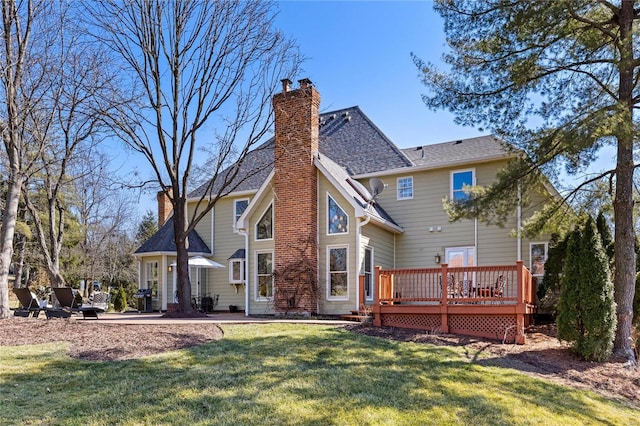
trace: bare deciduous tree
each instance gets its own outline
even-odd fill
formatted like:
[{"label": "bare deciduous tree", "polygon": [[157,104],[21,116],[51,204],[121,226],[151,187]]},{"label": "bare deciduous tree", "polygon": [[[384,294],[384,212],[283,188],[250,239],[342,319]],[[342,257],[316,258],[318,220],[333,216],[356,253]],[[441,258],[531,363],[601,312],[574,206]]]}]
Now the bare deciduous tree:
[{"label": "bare deciduous tree", "polygon": [[[272,3],[260,1],[190,1],[174,0],[149,2],[144,0],[118,1],[104,0],[90,6],[89,15],[97,25],[96,37],[113,51],[133,74],[135,85],[142,88],[145,101],[141,104],[123,104],[119,115],[111,115],[110,122],[121,139],[145,157],[153,170],[154,180],[169,196],[173,209],[175,243],[177,249],[178,312],[191,313],[191,291],[188,272],[188,235],[220,198],[235,189],[242,160],[252,147],[269,131],[272,119],[271,100],[280,78],[293,75],[301,62],[294,44],[273,28],[274,12]],[[215,154],[207,165],[209,186],[197,203],[186,208],[189,188],[198,148],[205,145]]]}]

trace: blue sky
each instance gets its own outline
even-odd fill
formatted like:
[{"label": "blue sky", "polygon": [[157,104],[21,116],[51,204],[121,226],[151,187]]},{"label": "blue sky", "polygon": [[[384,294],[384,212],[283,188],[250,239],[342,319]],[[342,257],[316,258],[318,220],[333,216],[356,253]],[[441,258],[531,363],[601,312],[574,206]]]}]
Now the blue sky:
[{"label": "blue sky", "polygon": [[[302,53],[307,59],[302,73],[292,79],[309,78],[321,93],[321,112],[358,105],[395,144],[403,148],[455,140],[487,134],[471,128],[456,125],[452,115],[445,111],[430,111],[422,101],[420,96],[428,90],[420,81],[418,70],[411,60],[412,52],[425,61],[438,63],[446,49],[442,18],[433,10],[433,1],[278,1],[280,11],[275,24],[287,35],[296,40]],[[155,211],[155,192],[141,194],[139,201],[140,217],[148,209]],[[592,170],[613,166],[613,150],[606,150]]]},{"label": "blue sky", "polygon": [[419,80],[418,70],[409,56],[413,52],[426,61],[438,62],[444,50],[443,20],[433,11],[432,1],[281,1],[277,25],[283,32],[297,41],[303,54],[308,58],[304,65],[304,75],[295,78],[308,77],[320,92],[322,99],[321,109],[325,111],[358,105],[391,140],[402,148],[471,137],[483,134],[473,129],[455,125],[450,114],[443,111],[433,112],[426,108],[420,97],[427,89]]}]

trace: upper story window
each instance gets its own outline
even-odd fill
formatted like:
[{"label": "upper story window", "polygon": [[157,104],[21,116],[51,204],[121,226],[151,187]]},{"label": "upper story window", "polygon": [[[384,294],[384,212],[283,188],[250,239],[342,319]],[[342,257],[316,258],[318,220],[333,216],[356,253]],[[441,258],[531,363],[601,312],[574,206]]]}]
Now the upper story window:
[{"label": "upper story window", "polygon": [[328,201],[327,205],[328,211],[328,234],[343,234],[348,233],[348,217],[346,213],[330,195],[328,195]]},{"label": "upper story window", "polygon": [[249,201],[248,199],[239,199],[234,201],[234,221],[233,226],[235,229],[237,222],[246,209],[248,205]]},{"label": "upper story window", "polygon": [[403,177],[397,179],[397,200],[409,199],[413,199],[413,177]]},{"label": "upper story window", "polygon": [[475,185],[475,175],[473,169],[456,171],[451,173],[451,200],[455,202],[465,201],[469,198],[469,194],[464,191],[466,187]]},{"label": "upper story window", "polygon": [[256,239],[260,240],[269,239],[273,239],[273,205],[271,204],[259,220],[256,225]]}]

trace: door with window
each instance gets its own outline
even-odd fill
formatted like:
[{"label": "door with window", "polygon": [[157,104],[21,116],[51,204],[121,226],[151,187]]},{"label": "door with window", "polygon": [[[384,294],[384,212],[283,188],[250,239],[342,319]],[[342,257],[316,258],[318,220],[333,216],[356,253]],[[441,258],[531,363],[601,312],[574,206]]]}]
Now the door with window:
[{"label": "door with window", "polygon": [[[468,247],[454,247],[445,249],[445,257],[449,268],[465,267],[476,266],[476,250],[474,246],[470,246]],[[475,293],[476,285],[475,271],[474,273],[463,272],[465,273],[455,275],[457,291],[460,296],[469,297]]]},{"label": "door with window", "polygon": [[364,282],[364,286],[365,302],[371,302],[374,300],[373,273],[373,249],[368,247],[364,251],[363,268]]}]

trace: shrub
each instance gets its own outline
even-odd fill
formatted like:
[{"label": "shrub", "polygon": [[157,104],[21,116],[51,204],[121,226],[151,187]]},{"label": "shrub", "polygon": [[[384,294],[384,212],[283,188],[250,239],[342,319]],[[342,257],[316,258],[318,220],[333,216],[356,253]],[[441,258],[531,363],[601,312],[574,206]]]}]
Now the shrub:
[{"label": "shrub", "polygon": [[126,293],[124,287],[120,286],[114,298],[113,304],[114,306],[114,310],[117,312],[121,312],[125,310],[127,306],[127,298]]},{"label": "shrub", "polygon": [[612,351],[616,325],[615,304],[608,256],[603,247],[602,240],[592,219],[588,218],[583,232],[574,231],[569,239],[564,271],[561,281],[561,290],[558,308],[558,338],[572,342],[574,351],[584,359],[594,361],[605,361]]}]

